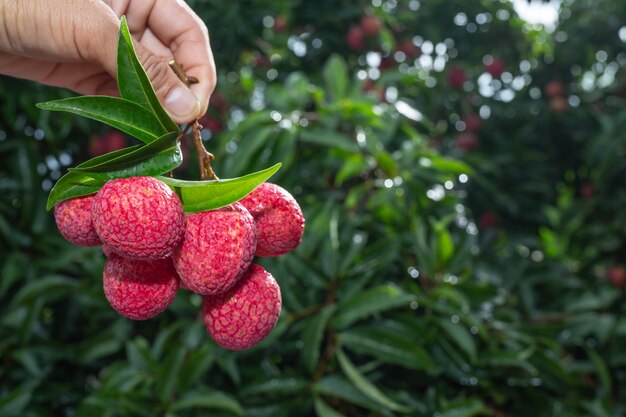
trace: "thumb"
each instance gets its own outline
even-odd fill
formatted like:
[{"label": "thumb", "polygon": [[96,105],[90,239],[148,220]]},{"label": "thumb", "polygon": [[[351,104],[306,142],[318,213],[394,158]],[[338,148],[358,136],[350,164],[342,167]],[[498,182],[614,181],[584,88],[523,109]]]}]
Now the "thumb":
[{"label": "thumb", "polygon": [[164,107],[166,111],[176,123],[189,123],[201,116],[201,105],[199,100],[192,92],[178,77],[168,64],[170,58],[156,55],[140,44],[135,43],[135,47],[138,57],[148,76],[151,82],[159,100]]}]

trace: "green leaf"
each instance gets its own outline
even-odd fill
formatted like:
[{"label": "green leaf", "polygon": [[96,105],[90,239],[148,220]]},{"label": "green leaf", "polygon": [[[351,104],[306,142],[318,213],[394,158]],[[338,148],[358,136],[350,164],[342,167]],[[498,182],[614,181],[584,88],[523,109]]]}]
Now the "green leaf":
[{"label": "green leaf", "polygon": [[335,410],[318,397],[314,401],[314,405],[315,411],[318,417],[344,417],[343,415]]},{"label": "green leaf", "polygon": [[475,340],[464,325],[459,323],[453,323],[447,319],[441,319],[437,322],[442,329],[459,348],[469,357],[471,361],[476,361],[477,351]]},{"label": "green leaf", "polygon": [[211,391],[200,389],[199,390],[188,392],[178,400],[172,404],[170,410],[175,411],[194,409],[210,409],[226,411],[239,416],[244,416],[244,410],[238,401],[225,393],[217,391]]},{"label": "green leaf", "polygon": [[76,280],[60,275],[51,275],[47,276],[44,276],[23,286],[19,292],[12,298],[12,303],[16,304],[33,302],[32,301],[37,298],[44,297],[59,293],[59,292],[64,293],[74,290],[78,287],[78,283]]},{"label": "green leaf", "polygon": [[433,372],[437,370],[436,364],[426,350],[409,337],[385,328],[367,327],[368,328],[355,329],[348,332],[344,332],[339,335],[339,339],[343,345],[358,353],[368,354],[386,362],[411,369]]},{"label": "green leaf", "polygon": [[237,201],[244,197],[277,172],[282,164],[278,163],[270,168],[240,177],[231,179],[211,181],[189,181],[181,180],[165,177],[157,177],[162,181],[174,189],[180,195],[186,213],[190,213],[210,210],[222,207]]},{"label": "green leaf", "polygon": [[440,413],[441,417],[471,417],[479,415],[484,415],[490,411],[480,400],[476,399],[470,399],[456,402],[448,407],[444,412]]},{"label": "green leaf", "polygon": [[309,319],[303,330],[302,335],[303,346],[302,353],[302,360],[306,369],[312,374],[315,372],[319,362],[321,346],[324,334],[324,331],[331,316],[335,310],[336,305],[330,305],[325,307],[318,313]]},{"label": "green leaf", "polygon": [[302,142],[331,147],[339,148],[347,151],[353,153],[359,152],[359,149],[355,141],[351,140],[348,136],[329,129],[308,128],[301,130],[299,137],[299,141]]},{"label": "green leaf", "polygon": [[599,353],[592,349],[587,348],[586,351],[596,369],[596,373],[604,389],[606,395],[611,393],[613,389],[613,385],[612,380],[611,373],[608,366],[604,359]]},{"label": "green leaf", "polygon": [[260,382],[247,385],[239,391],[240,395],[247,398],[251,396],[283,397],[287,395],[292,395],[299,394],[306,389],[309,383],[306,379],[293,377],[283,377],[279,378],[263,379]]},{"label": "green leaf", "polygon": [[157,176],[176,168],[182,161],[182,154],[180,150],[180,145],[176,139],[176,132],[167,134],[156,140],[139,148],[133,147],[100,156],[80,164],[58,180],[50,192],[46,207],[48,211],[59,202],[67,199],[96,193],[106,182],[112,179],[136,176]]},{"label": "green leaf", "polygon": [[339,55],[333,54],[326,63],[323,69],[323,76],[327,89],[336,101],[345,97],[348,89],[348,81],[349,83],[347,66],[345,60]]},{"label": "green leaf", "polygon": [[352,382],[359,391],[372,400],[389,409],[395,411],[406,413],[411,412],[410,408],[396,402],[391,399],[365,377],[347,357],[340,348],[338,349],[336,354],[340,365],[347,378]]},{"label": "green leaf", "polygon": [[324,376],[318,383],[314,385],[314,392],[317,394],[328,396],[341,399],[349,403],[357,405],[380,413],[385,416],[389,416],[391,414],[387,408],[372,400],[363,394],[352,384],[344,378],[337,375]]},{"label": "green leaf", "polygon": [[46,210],[50,210],[56,204],[61,201],[71,198],[93,194],[99,190],[103,184],[102,181],[93,178],[86,174],[73,172],[69,172],[57,181],[49,194],[46,206]]},{"label": "green leaf", "polygon": [[37,107],[44,110],[63,111],[86,117],[104,123],[122,131],[146,143],[153,141],[168,132],[150,111],[139,105],[123,98],[100,96],[81,96],[46,102],[37,104]]},{"label": "green leaf", "polygon": [[[163,163],[164,167],[156,167],[152,168],[144,167],[139,168],[140,171],[162,173],[172,170],[171,166],[175,162],[168,159],[176,160],[176,167],[182,160],[178,145],[177,136],[175,132],[171,132],[166,134],[154,141],[140,147],[127,148],[127,152],[116,151],[117,155],[106,154],[92,159],[80,164],[74,168],[70,168],[70,172],[84,172],[92,174],[116,172],[116,179],[118,176],[117,172],[129,169],[138,169],[137,166],[142,161],[149,160],[152,164]],[[168,156],[165,160],[154,158],[161,154]],[[108,156],[103,162],[102,160],[104,156]],[[131,176],[120,173],[119,175],[126,176]],[[106,176],[111,178],[110,174]]]},{"label": "green leaf", "polygon": [[340,304],[338,310],[334,316],[332,321],[333,327],[339,329],[344,328],[361,319],[373,314],[394,308],[403,306],[408,308],[410,302],[415,300],[415,296],[411,294],[406,293],[398,287],[391,285],[382,285],[357,294]]},{"label": "green leaf", "polygon": [[146,73],[138,59],[136,54],[126,20],[125,16],[121,16],[120,31],[118,42],[117,58],[118,72],[118,87],[122,97],[135,103],[145,108],[156,117],[162,128],[165,132],[178,132],[178,126],[171,119],[161,105]]}]

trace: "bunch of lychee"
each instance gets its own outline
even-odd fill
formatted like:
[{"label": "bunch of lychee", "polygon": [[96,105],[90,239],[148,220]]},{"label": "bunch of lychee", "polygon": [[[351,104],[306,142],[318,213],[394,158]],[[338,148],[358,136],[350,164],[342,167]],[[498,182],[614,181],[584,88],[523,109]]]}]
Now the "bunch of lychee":
[{"label": "bunch of lychee", "polygon": [[233,350],[247,349],[257,344],[269,334],[277,322],[282,307],[280,289],[274,277],[261,267],[252,263],[255,256],[274,257],[290,252],[300,244],[304,228],[304,218],[298,203],[286,190],[275,184],[264,183],[238,202],[215,210],[186,214],[179,196],[164,183],[153,177],[131,177],[108,181],[96,194],[66,200],[56,205],[54,211],[56,222],[61,233],[68,241],[81,246],[101,245],[107,258],[103,273],[104,294],[113,308],[122,315],[134,320],[145,320],[163,312],[173,301],[180,287],[203,296],[202,316],[208,332],[218,345]]}]

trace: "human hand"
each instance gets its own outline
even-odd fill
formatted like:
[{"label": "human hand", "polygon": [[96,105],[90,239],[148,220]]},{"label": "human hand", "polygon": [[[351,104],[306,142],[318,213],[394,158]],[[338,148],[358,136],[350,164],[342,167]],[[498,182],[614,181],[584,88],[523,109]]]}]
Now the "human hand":
[{"label": "human hand", "polygon": [[[137,54],[153,85],[159,99],[174,121],[178,123],[190,122],[206,112],[209,98],[216,84],[215,68],[206,26],[183,0],[0,0],[0,45],[0,73],[67,88],[83,94],[119,95],[116,82],[116,49],[121,15],[125,15],[134,41]],[[187,88],[170,68],[167,62],[172,58],[183,67],[187,75],[195,77],[199,82]]]}]

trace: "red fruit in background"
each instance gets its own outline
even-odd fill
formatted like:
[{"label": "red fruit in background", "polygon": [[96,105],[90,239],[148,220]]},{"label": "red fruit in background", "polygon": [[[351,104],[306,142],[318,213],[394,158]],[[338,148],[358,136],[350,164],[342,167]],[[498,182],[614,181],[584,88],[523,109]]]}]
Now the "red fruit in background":
[{"label": "red fruit in background", "polygon": [[264,55],[259,53],[255,53],[253,58],[254,60],[253,62],[255,67],[264,68],[270,65],[270,61],[268,57]]},{"label": "red fruit in background", "polygon": [[101,241],[95,230],[92,219],[92,203],[94,195],[72,198],[61,202],[55,205],[54,210],[54,216],[58,229],[65,239],[74,244],[80,246],[97,246],[101,244]]},{"label": "red fruit in background", "polygon": [[448,83],[454,88],[458,89],[462,88],[466,80],[466,74],[464,69],[457,66],[453,66],[447,71],[446,76]]},{"label": "red fruit in background", "polygon": [[105,264],[103,274],[103,283],[104,293],[111,306],[122,316],[135,320],[143,320],[153,317],[166,309],[173,301],[179,287],[179,279],[172,265],[171,259],[165,259],[148,261],[130,260],[114,254],[110,254]]},{"label": "red fruit in background", "polygon": [[593,197],[594,193],[594,188],[592,184],[588,183],[582,183],[579,189],[579,193],[582,199],[590,199]]},{"label": "red fruit in background", "polygon": [[485,66],[485,71],[490,74],[491,74],[493,78],[497,78],[501,76],[505,69],[505,65],[503,61],[499,59],[494,59],[493,62]]},{"label": "red fruit in background", "polygon": [[[211,96],[209,102],[209,107],[217,110],[220,114],[224,114],[228,112],[229,108],[229,104],[225,97],[221,93],[216,91]],[[265,55],[258,54],[259,59],[263,58],[266,60],[268,65],[269,61]]]},{"label": "red fruit in background", "polygon": [[131,177],[108,181],[95,196],[92,205],[92,218],[95,229],[102,242],[117,254],[127,258],[143,260],[164,258],[170,256],[184,235],[185,221],[182,203],[177,195],[167,185],[153,177]]},{"label": "red fruit in background", "polygon": [[551,98],[549,104],[551,110],[555,113],[561,113],[565,112],[569,109],[569,105],[566,99],[561,96]]},{"label": "red fruit in background", "polygon": [[274,277],[259,266],[252,264],[235,287],[225,294],[205,297],[202,309],[203,320],[210,336],[218,345],[231,350],[242,350],[250,348],[261,342],[273,329],[278,319],[282,305],[280,289]]},{"label": "red fruit in background", "polygon": [[364,34],[368,36],[373,37],[378,35],[381,29],[383,24],[380,18],[376,16],[370,15],[365,15],[361,20],[360,26]]},{"label": "red fruit in background", "polygon": [[550,99],[553,98],[558,97],[563,95],[565,91],[565,89],[563,85],[560,81],[556,80],[553,80],[546,84],[544,88],[544,93],[546,97]]},{"label": "red fruit in background", "polygon": [[256,230],[253,217],[241,204],[237,203],[215,210],[195,213],[187,215],[185,235],[182,243],[175,251],[172,258],[175,268],[181,279],[182,284],[185,288],[198,294],[207,295],[221,294],[233,287],[249,267],[253,259],[256,247]]},{"label": "red fruit in background", "polygon": [[410,39],[406,39],[399,42],[396,47],[396,51],[402,52],[409,58],[414,58],[418,57],[421,53],[421,49],[413,44],[413,43]]},{"label": "red fruit in background", "polygon": [[607,274],[607,278],[615,288],[622,289],[626,286],[626,268],[623,266],[613,266],[608,269]]},{"label": "red fruit in background", "polygon": [[222,131],[224,127],[221,121],[217,118],[208,114],[206,114],[200,118],[199,123],[205,128],[215,133]]},{"label": "red fruit in background", "polygon": [[382,72],[389,69],[396,68],[398,65],[397,61],[393,58],[393,57],[390,56],[382,58],[379,66],[379,70]]},{"label": "red fruit in background", "polygon": [[124,148],[127,144],[125,136],[121,132],[117,131],[111,131],[103,135],[92,138],[89,144],[88,151],[89,155],[93,156],[97,156],[117,150]]},{"label": "red fruit in background", "polygon": [[275,257],[284,254],[293,250],[300,244],[304,229],[304,217],[300,207],[291,194],[278,185],[266,182],[262,184],[244,198],[239,201],[250,213],[254,219],[257,232],[257,244],[255,256]]},{"label": "red fruit in background", "polygon": [[359,51],[365,49],[365,45],[364,34],[363,30],[358,26],[352,26],[348,31],[346,36],[346,40],[349,48],[355,51]]},{"label": "red fruit in background", "polygon": [[466,126],[466,130],[469,132],[477,132],[480,128],[482,123],[481,119],[478,115],[474,114],[468,114],[463,118],[463,122],[464,122]]},{"label": "red fruit in background", "polygon": [[478,145],[478,140],[477,136],[473,133],[469,132],[463,132],[458,135],[456,139],[456,147],[465,151],[471,151],[475,149]]},{"label": "red fruit in background", "polygon": [[282,16],[277,16],[274,21],[273,30],[276,32],[282,32],[286,29],[287,25],[286,17]]},{"label": "red fruit in background", "polygon": [[490,212],[484,212],[479,218],[478,223],[480,228],[483,229],[490,229],[494,227],[498,222],[497,216],[494,213]]}]

